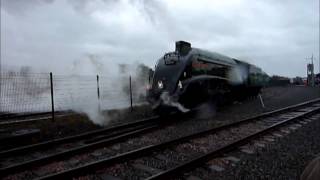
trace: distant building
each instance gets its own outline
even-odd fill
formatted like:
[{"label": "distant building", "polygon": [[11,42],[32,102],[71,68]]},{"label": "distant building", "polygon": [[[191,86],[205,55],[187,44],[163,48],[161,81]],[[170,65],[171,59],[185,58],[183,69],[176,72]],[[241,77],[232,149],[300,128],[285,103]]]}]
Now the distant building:
[{"label": "distant building", "polygon": [[269,85],[274,86],[284,86],[292,84],[290,82],[290,78],[279,76],[275,75],[271,77],[269,83]]},{"label": "distant building", "polygon": [[[300,77],[295,77],[294,79],[293,77],[291,83],[294,85],[305,85],[304,80],[304,78]],[[306,77],[305,80],[306,82]]]}]

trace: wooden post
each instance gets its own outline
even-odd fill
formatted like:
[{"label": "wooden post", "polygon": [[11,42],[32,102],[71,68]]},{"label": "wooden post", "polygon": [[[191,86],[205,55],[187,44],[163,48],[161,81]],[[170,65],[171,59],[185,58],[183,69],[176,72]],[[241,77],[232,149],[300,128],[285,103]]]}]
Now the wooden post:
[{"label": "wooden post", "polygon": [[53,84],[53,76],[51,71],[50,73],[50,80],[51,94],[51,109],[52,113],[51,111],[52,115],[52,121],[56,120],[54,118],[54,99]]},{"label": "wooden post", "polygon": [[95,76],[97,77],[97,91],[98,105],[99,111],[101,111],[100,102],[100,93],[99,80],[99,75]]},{"label": "wooden post", "polygon": [[132,98],[132,87],[131,74],[129,78],[129,82],[130,96],[130,101],[131,113],[133,111]]}]

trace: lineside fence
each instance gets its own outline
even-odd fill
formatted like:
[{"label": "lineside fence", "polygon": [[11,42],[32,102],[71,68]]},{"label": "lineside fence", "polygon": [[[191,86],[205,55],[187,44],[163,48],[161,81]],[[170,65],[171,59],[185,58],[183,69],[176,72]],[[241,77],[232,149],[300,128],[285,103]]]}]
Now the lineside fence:
[{"label": "lineside fence", "polygon": [[145,103],[146,87],[148,83],[148,78],[140,78],[132,76],[120,76],[114,77],[110,76],[90,75],[57,75],[50,73],[31,73],[9,72],[7,73],[2,73],[0,80],[0,114],[15,113],[30,113],[49,112],[73,110],[78,111],[89,111],[98,108],[101,110],[126,108],[131,107],[131,111],[133,106]]}]

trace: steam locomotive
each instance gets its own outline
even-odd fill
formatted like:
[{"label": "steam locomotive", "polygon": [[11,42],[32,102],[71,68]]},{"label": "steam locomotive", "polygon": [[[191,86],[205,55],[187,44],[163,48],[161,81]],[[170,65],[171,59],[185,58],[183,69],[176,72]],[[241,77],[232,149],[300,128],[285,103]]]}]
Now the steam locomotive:
[{"label": "steam locomotive", "polygon": [[157,62],[150,86],[147,92],[147,100],[153,105],[153,109],[160,111],[164,109],[178,108],[182,111],[193,108],[208,100],[212,101],[219,102],[223,99],[232,99],[232,100],[244,98],[250,96],[255,96],[259,94],[263,86],[267,84],[269,76],[258,67],[243,61],[225,56],[220,54],[192,47],[189,42],[182,41],[178,41],[174,52],[167,53],[162,57]]}]

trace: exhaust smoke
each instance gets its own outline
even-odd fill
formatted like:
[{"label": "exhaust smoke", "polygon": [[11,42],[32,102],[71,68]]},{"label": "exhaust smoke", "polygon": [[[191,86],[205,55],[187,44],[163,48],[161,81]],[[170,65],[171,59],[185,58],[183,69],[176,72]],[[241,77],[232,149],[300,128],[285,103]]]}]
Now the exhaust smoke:
[{"label": "exhaust smoke", "polygon": [[184,113],[189,112],[187,111],[191,111],[190,110],[184,107],[178,102],[174,101],[172,97],[170,96],[168,92],[164,92],[160,95],[160,99],[161,99],[163,104],[170,106],[175,107],[180,111]]},{"label": "exhaust smoke", "polygon": [[[56,111],[60,111],[71,110],[80,113],[86,114],[90,120],[96,124],[105,125],[111,120],[103,111],[114,109],[121,109],[130,107],[129,78],[131,74],[132,84],[133,105],[139,105],[145,103],[145,96],[146,90],[145,88],[148,83],[148,76],[149,68],[142,64],[137,63],[131,64],[119,64],[105,60],[99,56],[89,55],[82,59],[75,60],[68,73],[63,75],[56,75],[53,71],[54,104]],[[51,111],[51,105],[50,82],[49,73],[36,73],[29,67],[22,67],[19,71],[15,70],[5,73],[6,76],[1,76],[1,91],[0,112],[17,113],[23,113],[46,112]],[[98,100],[97,89],[97,78],[96,74],[99,74],[100,97]],[[108,67],[104,65],[108,63]]]}]

